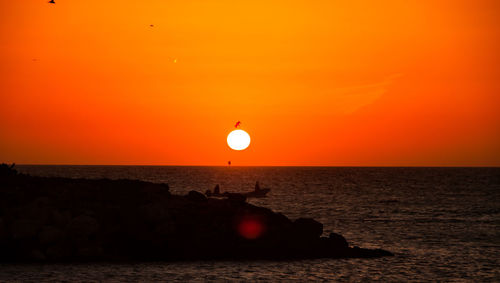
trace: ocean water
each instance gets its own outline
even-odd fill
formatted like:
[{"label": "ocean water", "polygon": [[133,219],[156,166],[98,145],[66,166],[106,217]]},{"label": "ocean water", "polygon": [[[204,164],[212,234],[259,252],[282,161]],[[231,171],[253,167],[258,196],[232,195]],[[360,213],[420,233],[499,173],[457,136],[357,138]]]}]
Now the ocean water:
[{"label": "ocean water", "polygon": [[268,207],[293,219],[300,217],[311,217],[323,223],[325,233],[334,232],[342,234],[351,245],[369,248],[383,248],[393,252],[396,256],[377,259],[327,259],[288,261],[218,261],[134,263],[60,264],[51,265],[31,264],[14,264],[0,265],[0,281],[125,281],[208,281],[231,280],[271,281],[282,280],[315,281],[334,280],[357,281],[500,281],[500,168],[363,168],[341,167],[183,167],[161,166],[28,166],[17,166],[19,171],[33,175],[96,178],[127,178],[169,183],[171,192],[184,194],[190,190],[205,191],[220,183],[221,191],[242,192],[252,191],[256,181],[272,189],[267,198],[248,200],[253,204]]}]

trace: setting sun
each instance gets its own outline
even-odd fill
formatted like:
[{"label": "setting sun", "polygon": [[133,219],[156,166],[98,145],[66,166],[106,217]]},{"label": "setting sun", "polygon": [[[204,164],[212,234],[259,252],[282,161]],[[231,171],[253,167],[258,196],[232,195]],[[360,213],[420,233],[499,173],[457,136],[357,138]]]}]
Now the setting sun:
[{"label": "setting sun", "polygon": [[248,133],[242,130],[238,129],[237,130],[233,130],[227,137],[227,142],[230,148],[234,150],[243,150],[247,148],[249,146],[250,142],[250,137]]}]

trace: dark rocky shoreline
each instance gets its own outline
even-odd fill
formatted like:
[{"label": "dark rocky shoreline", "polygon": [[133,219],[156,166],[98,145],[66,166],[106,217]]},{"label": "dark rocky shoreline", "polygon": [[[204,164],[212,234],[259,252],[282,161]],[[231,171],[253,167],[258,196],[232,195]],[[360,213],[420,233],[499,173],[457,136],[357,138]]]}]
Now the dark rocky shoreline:
[{"label": "dark rocky shoreline", "polygon": [[17,173],[12,167],[2,164],[0,168],[0,262],[24,262],[37,261],[46,262],[188,260],[227,260],[264,259],[283,260],[313,258],[365,258],[391,256],[390,252],[379,249],[366,249],[349,246],[343,236],[333,233],[328,237],[322,237],[324,225],[310,218],[301,218],[294,221],[279,213],[247,203],[244,198],[235,197],[224,199],[209,198],[198,192],[192,191],[184,196],[171,194],[167,184],[158,184],[134,180],[100,180],[36,177]]}]

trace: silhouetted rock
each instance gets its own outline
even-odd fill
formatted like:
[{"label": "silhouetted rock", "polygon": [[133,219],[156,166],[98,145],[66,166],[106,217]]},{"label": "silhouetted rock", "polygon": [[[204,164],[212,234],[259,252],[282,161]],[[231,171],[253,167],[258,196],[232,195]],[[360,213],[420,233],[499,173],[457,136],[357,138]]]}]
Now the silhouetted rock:
[{"label": "silhouetted rock", "polygon": [[42,246],[48,246],[46,245],[57,243],[61,241],[64,237],[64,231],[56,227],[52,226],[44,226],[39,233],[38,237],[39,241]]},{"label": "silhouetted rock", "polygon": [[60,261],[69,257],[70,257],[71,253],[71,248],[68,244],[62,243],[57,243],[46,248],[46,252],[45,253],[47,260],[54,261]]},{"label": "silhouetted rock", "polygon": [[159,222],[164,219],[168,216],[168,212],[165,206],[160,204],[161,203],[149,203],[147,204],[139,207],[138,209],[139,217],[148,223],[154,224]]},{"label": "silhouetted rock", "polygon": [[29,219],[15,219],[11,224],[10,228],[11,236],[14,240],[30,239],[35,237],[37,234],[42,224],[39,222],[35,220]]},{"label": "silhouetted rock", "polygon": [[45,261],[46,259],[46,257],[43,252],[38,249],[33,249],[29,254],[28,259],[32,261]]},{"label": "silhouetted rock", "polygon": [[67,225],[71,219],[71,215],[70,211],[65,210],[67,211],[62,212],[55,208],[52,208],[50,212],[50,218],[49,222],[53,225],[60,228],[68,226]]},{"label": "silhouetted rock", "polygon": [[338,234],[334,233],[330,233],[329,237],[330,243],[334,246],[338,248],[343,248],[347,249],[348,247],[348,243],[346,239],[342,236]]},{"label": "silhouetted rock", "polygon": [[94,234],[98,232],[99,226],[97,220],[90,216],[86,215],[81,215],[73,219],[72,219],[67,228],[67,232],[68,236],[72,239],[85,239]]},{"label": "silhouetted rock", "polygon": [[0,217],[0,244],[4,242],[7,238],[7,227],[5,225],[3,218]]},{"label": "silhouetted rock", "polygon": [[170,219],[167,219],[156,225],[154,232],[163,237],[164,236],[169,236],[174,235],[176,234],[176,230],[175,223],[174,221]]},{"label": "silhouetted rock", "polygon": [[199,192],[195,191],[190,191],[187,196],[188,199],[194,201],[203,201],[201,202],[207,201],[207,197],[203,194]]},{"label": "silhouetted rock", "polygon": [[226,196],[228,200],[234,202],[238,202],[242,203],[246,201],[247,197],[245,195],[238,193],[224,193],[224,196]]},{"label": "silhouetted rock", "polygon": [[285,216],[265,208],[252,205],[246,202],[243,194],[227,194],[225,199],[209,198],[199,192],[191,191],[186,196],[172,195],[167,185],[131,180],[98,180],[36,177],[17,173],[12,167],[4,164],[0,166],[0,261],[8,262],[25,261],[162,260],[232,259],[273,259],[361,257],[375,257],[393,255],[389,252],[349,247],[347,241],[340,235],[333,233],[328,237],[321,237],[324,225],[310,218],[299,218],[293,222]]},{"label": "silhouetted rock", "polygon": [[315,220],[310,218],[299,218],[293,222],[293,232],[294,236],[303,239],[307,240],[308,239],[314,239],[318,238],[322,235],[323,231],[323,224],[322,224]]},{"label": "silhouetted rock", "polygon": [[75,257],[78,259],[85,260],[89,260],[98,259],[102,257],[102,252],[103,254],[102,247],[97,242],[93,241],[86,241],[82,243],[80,243],[77,247],[76,245]]}]

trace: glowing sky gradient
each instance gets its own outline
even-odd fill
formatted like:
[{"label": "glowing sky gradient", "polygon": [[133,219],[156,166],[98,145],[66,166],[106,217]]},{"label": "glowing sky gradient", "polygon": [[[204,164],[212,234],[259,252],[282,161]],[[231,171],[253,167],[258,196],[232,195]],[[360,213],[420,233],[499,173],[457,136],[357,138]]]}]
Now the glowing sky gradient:
[{"label": "glowing sky gradient", "polygon": [[[0,161],[36,164],[140,164],[163,165],[225,165],[229,159],[235,165],[442,166],[500,166],[500,160],[500,20],[500,1],[191,1],[57,0],[55,5],[40,0],[0,1]],[[242,121],[241,128],[250,134],[253,144],[245,151],[233,151],[226,145],[226,137],[237,121]]]}]

